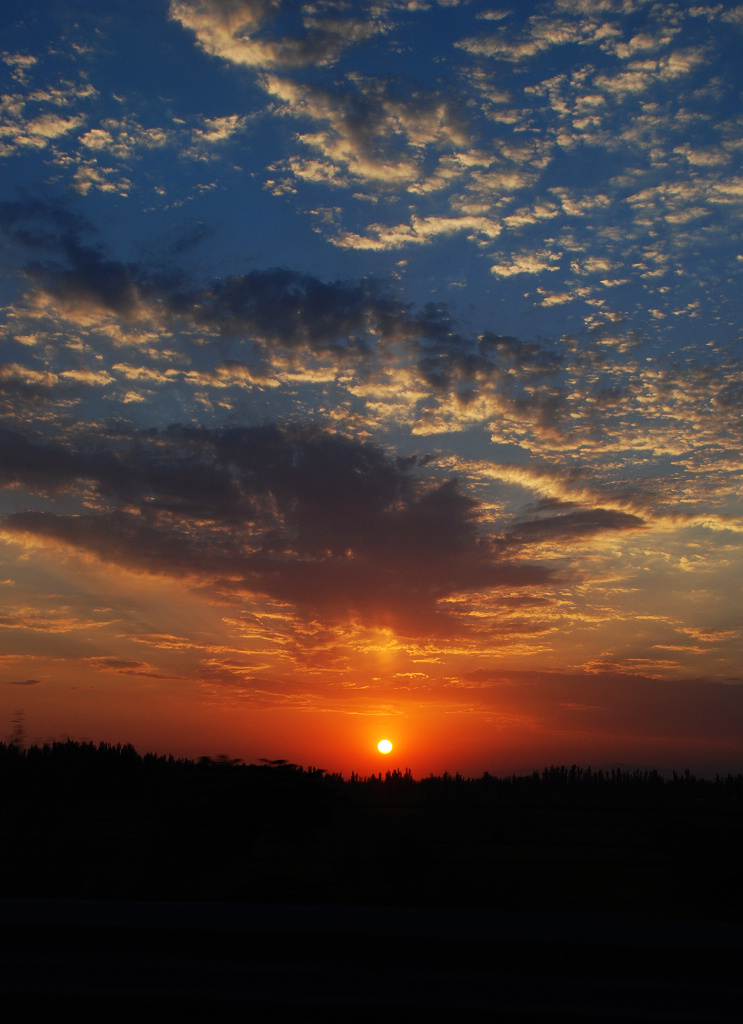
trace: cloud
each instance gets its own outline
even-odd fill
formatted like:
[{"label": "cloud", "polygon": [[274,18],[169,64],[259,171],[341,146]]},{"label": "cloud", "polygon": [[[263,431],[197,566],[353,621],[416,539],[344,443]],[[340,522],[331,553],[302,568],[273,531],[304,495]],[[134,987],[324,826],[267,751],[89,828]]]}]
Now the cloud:
[{"label": "cloud", "polygon": [[19,64],[20,56],[10,57],[18,80],[24,90],[0,96],[0,158],[38,151],[64,175],[70,175],[69,184],[79,195],[86,196],[92,191],[128,196],[136,186],[132,179],[132,161],[141,159],[147,152],[171,148],[185,158],[202,161],[214,159],[215,151],[244,130],[250,119],[245,115],[229,114],[210,118],[202,116],[190,124],[167,111],[164,125],[143,125],[132,111],[100,118],[101,96],[82,74],[77,82],[61,79],[55,86],[30,88],[28,79],[37,61]]},{"label": "cloud", "polygon": [[[79,140],[82,147],[94,153],[124,161],[131,160],[139,150],[156,150],[175,143],[177,136],[175,128],[144,127],[132,115],[122,118],[108,118],[101,121],[99,127],[89,129]],[[225,135],[219,131],[213,131],[207,121],[204,129],[193,132],[206,141],[218,141],[243,127],[246,119],[234,117],[215,120],[230,123],[233,129]]]},{"label": "cloud", "polygon": [[113,672],[125,675],[140,676],[148,678],[163,679],[174,678],[153,670],[149,663],[135,660],[112,657],[98,657],[86,657],[83,660],[94,669],[98,671]]},{"label": "cloud", "polygon": [[76,450],[58,442],[30,439],[17,431],[0,426],[0,481],[6,486],[20,485],[36,493],[52,496],[93,484],[100,495],[117,504],[146,503],[150,495],[160,494],[160,503],[184,514],[211,518],[222,515],[225,508],[233,507],[233,513],[240,505],[240,496],[233,488],[228,473],[216,465],[200,462],[198,458],[189,459],[186,451],[179,465],[160,457],[155,446],[150,446],[139,458],[136,439],[125,437],[118,442],[115,436]]},{"label": "cloud", "polygon": [[0,203],[0,230],[15,243],[19,250],[42,254],[45,259],[36,258],[24,268],[26,275],[68,310],[91,305],[125,316],[133,316],[139,301],[139,289],[131,268],[119,262],[106,259],[101,250],[82,242],[82,235],[90,229],[85,219],[71,213],[63,203],[55,207],[33,199]]},{"label": "cloud", "polygon": [[491,272],[495,275],[501,277],[508,277],[518,274],[537,274],[543,271],[559,271],[559,263],[562,253],[554,253],[548,250],[541,250],[534,252],[527,252],[512,256],[509,261],[495,264],[491,267]]},{"label": "cloud", "polygon": [[[185,281],[178,275],[112,260],[102,250],[81,240],[85,224],[79,224],[61,208],[50,211],[36,203],[0,203],[0,228],[35,256],[23,269],[24,277],[32,283],[31,300],[51,304],[64,316],[85,321],[94,309],[125,321],[151,318],[154,326],[193,328],[252,344],[252,359],[223,359],[210,370],[190,377],[221,387],[230,380],[272,382],[280,371],[279,352],[313,352],[343,365],[352,360],[361,366],[398,346],[415,358],[422,373],[439,391],[444,381],[498,379],[517,367],[524,379],[553,374],[560,368],[560,356],[537,344],[486,332],[475,338],[462,337],[445,308],[432,307],[417,311],[397,300],[382,283],[374,280],[328,282],[281,267],[219,279],[201,287]],[[423,238],[462,228],[491,231],[490,221],[476,218],[417,221],[414,226]],[[162,370],[118,362],[111,369],[130,380],[164,381]],[[58,377],[71,382],[107,384],[113,379],[107,371],[76,369],[62,370]],[[35,253],[47,253],[47,260],[36,259]]]},{"label": "cloud", "polygon": [[413,216],[409,225],[401,224],[390,227],[373,223],[369,226],[367,235],[363,236],[350,232],[343,232],[330,239],[336,246],[357,250],[392,250],[412,244],[425,245],[442,236],[452,235],[462,231],[470,232],[470,237],[482,237],[492,239],[498,237],[502,230],[500,224],[487,217],[462,215],[451,217],[434,216],[426,217]]},{"label": "cloud", "polygon": [[22,409],[35,407],[49,399],[53,388],[58,382],[58,376],[47,370],[35,369],[16,363],[0,364],[0,409],[7,415],[17,415]]},{"label": "cloud", "polygon": [[452,333],[441,345],[429,346],[424,341],[420,343],[421,356],[418,365],[428,384],[436,390],[448,390],[456,385],[482,383],[488,380],[502,382],[508,393],[512,391],[512,378],[516,373],[522,386],[555,376],[561,368],[562,358],[559,353],[545,348],[539,344],[485,332],[473,343]]},{"label": "cloud", "polygon": [[[279,104],[278,113],[317,125],[316,130],[299,132],[297,141],[321,155],[322,179],[336,183],[347,179],[376,185],[405,186],[444,174],[448,180],[464,172],[465,164],[449,163],[428,171],[424,169],[424,157],[432,152],[466,147],[470,141],[465,119],[457,103],[443,92],[381,77],[371,78],[354,74],[345,77],[342,87],[331,90],[299,83],[273,74],[261,76],[260,82],[268,94]],[[301,175],[318,181],[319,169],[309,170],[305,162],[297,163],[291,159],[282,166],[288,171],[298,170]]]},{"label": "cloud", "polygon": [[721,20],[726,22],[743,28],[743,5],[738,5],[721,14]]},{"label": "cloud", "polygon": [[[117,402],[119,416],[145,411],[155,395],[187,385],[194,401],[219,410],[236,409],[242,388],[272,389],[268,416],[285,415],[309,389],[334,393],[317,407],[326,422],[341,422],[357,433],[405,424],[415,437],[486,427],[495,443],[514,445],[545,460],[569,454],[580,464],[591,463],[614,501],[610,480],[630,477],[639,451],[652,461],[656,478],[667,480],[666,500],[705,501],[720,444],[741,437],[734,396],[739,394],[740,360],[710,353],[708,365],[638,364],[632,355],[640,340],[634,333],[593,333],[589,341],[567,338],[559,344],[528,342],[492,331],[464,332],[445,305],[415,308],[402,302],[385,283],[372,279],[326,281],[285,268],[272,268],[199,283],[164,265],[118,262],[97,244],[88,224],[65,207],[20,201],[0,204],[0,227],[15,246],[31,312],[24,347],[28,369],[19,360],[0,367],[0,394],[11,431],[21,411],[48,405],[48,415],[60,414],[64,402]],[[572,280],[565,291],[536,289],[530,298],[555,309],[585,298],[600,302],[597,289],[609,286],[590,279],[618,267],[611,251],[571,258]],[[563,248],[500,256],[501,266],[537,269],[530,259],[551,265]],[[21,427],[18,451],[32,443],[40,447],[27,458],[44,466],[46,440]],[[104,359],[87,364],[72,341],[94,323],[86,339]],[[630,193],[640,211],[669,193],[655,186]],[[644,507],[659,496],[646,477],[644,485],[630,488]],[[688,460],[702,451],[709,466],[702,477]],[[644,250],[643,268],[664,256]],[[128,345],[126,358],[111,353],[111,345]],[[7,466],[15,465],[12,440],[7,447]],[[54,326],[45,336],[38,311]],[[682,469],[671,469],[662,461],[671,455]]]},{"label": "cloud", "polygon": [[12,611],[6,614],[0,615],[0,628],[6,630],[12,630],[20,632],[31,631],[38,634],[66,634],[73,630],[85,631],[94,628],[101,628],[106,626],[107,622],[99,618],[95,619],[89,617],[78,617],[72,614],[68,606],[47,611],[41,610],[37,607],[14,606]]},{"label": "cloud", "polygon": [[98,93],[89,82],[81,78],[77,83],[63,80],[55,87],[30,90],[28,86],[31,73],[38,61],[21,55],[6,55],[2,59],[13,68],[13,76],[23,88],[22,92],[6,93],[0,97],[0,157],[7,157],[31,150],[47,150],[85,125],[88,119],[84,113],[64,114],[61,109],[95,97]]},{"label": "cloud", "polygon": [[325,282],[281,267],[234,276],[203,287],[192,287],[178,277],[159,274],[146,267],[110,260],[100,249],[82,242],[81,233],[87,227],[61,209],[53,211],[38,203],[0,203],[0,228],[24,249],[47,254],[44,261],[35,259],[23,268],[36,293],[52,300],[59,310],[72,317],[96,309],[130,320],[143,316],[174,319],[227,334],[250,334],[268,344],[345,349],[364,346],[362,335],[371,327],[391,326],[405,318],[401,304],[385,298],[380,287],[373,283]]},{"label": "cloud", "polygon": [[743,687],[738,679],[727,683],[704,678],[660,679],[630,670],[617,672],[608,664],[605,669],[592,673],[510,671],[483,669],[464,675],[462,682],[474,688],[483,705],[492,704],[505,711],[529,716],[534,728],[555,731],[596,733],[601,736],[636,737],[681,737],[687,740],[704,739],[722,742],[737,741],[743,728]]},{"label": "cloud", "polygon": [[592,509],[581,509],[557,515],[551,515],[517,522],[509,529],[509,538],[519,544],[545,542],[580,543],[601,532],[616,532],[639,529],[645,525],[644,520],[636,515],[613,509],[594,508]]},{"label": "cloud", "polygon": [[704,46],[680,47],[657,59],[646,58],[629,62],[624,69],[614,73],[596,74],[592,81],[595,88],[616,100],[623,101],[646,92],[658,82],[670,83],[690,74],[708,60],[708,54]]},{"label": "cloud", "polygon": [[517,63],[535,56],[553,47],[574,44],[584,45],[603,42],[617,34],[619,30],[596,17],[601,13],[600,9],[588,9],[579,11],[566,11],[567,17],[537,13],[531,16],[523,29],[513,30],[507,25],[494,33],[486,33],[459,41],[455,45],[476,56]]},{"label": "cloud", "polygon": [[267,344],[280,344],[289,348],[302,347],[343,350],[362,349],[366,346],[365,335],[370,328],[400,322],[402,309],[393,301],[388,300],[374,283],[335,282],[326,284],[313,277],[285,269],[276,268],[232,277],[202,289],[177,291],[163,297],[169,313],[202,326],[214,328],[227,334],[249,334]]},{"label": "cloud", "polygon": [[90,441],[85,450],[8,438],[3,450],[6,478],[48,494],[86,484],[99,494],[98,510],[69,515],[30,511],[6,516],[2,528],[7,537],[26,536],[83,550],[133,571],[180,577],[223,593],[269,596],[312,614],[320,610],[334,618],[403,624],[412,629],[452,627],[439,601],[456,593],[485,589],[542,586],[552,578],[549,569],[505,556],[501,542],[478,527],[477,502],[452,479],[440,482],[422,475],[419,459],[397,459],[380,447],[309,426],[269,426],[212,430],[181,427],[132,437],[127,446],[120,439]]},{"label": "cloud", "polygon": [[170,17],[195,33],[200,46],[209,54],[237,64],[257,69],[333,64],[348,46],[357,44],[386,31],[387,26],[383,15],[386,4],[376,4],[363,13],[341,1],[321,4],[297,3],[292,0],[170,0]]},{"label": "cloud", "polygon": [[32,686],[39,685],[42,681],[38,679],[28,679],[26,680],[10,680],[6,681],[6,685],[21,686]]},{"label": "cloud", "polygon": [[13,77],[23,84],[26,84],[28,72],[39,60],[36,56],[29,54],[3,52],[0,58],[11,70]]}]

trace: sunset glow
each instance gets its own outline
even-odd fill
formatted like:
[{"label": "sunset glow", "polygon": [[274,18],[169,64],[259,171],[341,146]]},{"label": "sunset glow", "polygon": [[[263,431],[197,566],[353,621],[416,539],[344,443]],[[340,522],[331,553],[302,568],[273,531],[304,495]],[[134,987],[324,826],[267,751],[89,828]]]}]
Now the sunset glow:
[{"label": "sunset glow", "polygon": [[555,0],[495,8],[482,0],[360,4],[233,1],[182,0],[129,7],[112,0],[11,1],[3,10],[0,221],[4,257],[0,309],[0,734],[20,727],[27,743],[75,737],[182,755],[277,759],[362,775],[378,772],[386,734],[414,774],[529,771],[551,763],[640,765],[710,772],[743,771],[742,601],[743,348],[740,321],[743,250],[742,6],[729,2],[696,5]]},{"label": "sunset glow", "polygon": [[391,752],[392,748],[392,743],[388,740],[382,739],[378,744],[378,750],[383,754],[387,754]]}]

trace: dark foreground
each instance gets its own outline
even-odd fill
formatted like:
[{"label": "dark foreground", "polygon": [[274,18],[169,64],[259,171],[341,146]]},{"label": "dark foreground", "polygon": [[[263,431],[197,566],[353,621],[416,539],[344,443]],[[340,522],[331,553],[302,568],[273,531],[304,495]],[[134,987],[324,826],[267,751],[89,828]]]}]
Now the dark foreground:
[{"label": "dark foreground", "polygon": [[186,1019],[284,1021],[495,1020],[509,1024],[564,1021],[736,1023],[740,1020],[742,935],[736,926],[613,917],[468,911],[72,901],[9,901],[0,901],[2,921],[3,1006],[22,1008],[27,1020],[46,1012],[66,1012],[78,1020]]},{"label": "dark foreground", "polygon": [[243,766],[224,761],[179,762],[120,748],[69,743],[26,753],[0,744],[0,846],[1,1006],[41,1012],[68,1010],[81,1019],[128,1020],[149,1013],[171,1020],[192,1010],[214,1021],[250,1012],[252,1020],[327,1020],[468,1019],[506,1022],[611,1021],[738,1022],[743,994],[740,965],[743,948],[743,778],[706,781],[683,775],[667,781],[650,772],[593,773],[555,767],[522,779],[414,779],[394,771],[385,779],[350,780],[288,765]]},{"label": "dark foreground", "polygon": [[667,780],[652,772],[594,772],[557,767],[514,779],[443,777],[418,780],[395,771],[379,778],[349,780],[284,764],[246,766],[225,761],[188,762],[137,754],[133,749],[71,742],[23,752],[0,743],[0,897],[180,901],[459,908],[568,913],[616,914],[743,922],[743,776],[703,781],[686,774]]}]

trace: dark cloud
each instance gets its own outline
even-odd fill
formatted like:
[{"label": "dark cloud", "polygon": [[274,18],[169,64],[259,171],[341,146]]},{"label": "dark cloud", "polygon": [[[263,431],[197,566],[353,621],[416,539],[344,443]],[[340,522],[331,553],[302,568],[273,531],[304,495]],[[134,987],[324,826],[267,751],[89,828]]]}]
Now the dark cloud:
[{"label": "dark cloud", "polygon": [[175,239],[168,244],[169,251],[176,255],[180,255],[197,247],[204,241],[212,237],[216,234],[216,229],[202,222],[198,222],[191,227],[181,231]]},{"label": "dark cloud", "polygon": [[572,541],[579,542],[600,532],[638,529],[645,526],[645,521],[638,516],[613,509],[595,508],[582,509],[562,514],[531,519],[517,523],[509,532],[509,539],[521,544],[560,540],[568,543]]},{"label": "dark cloud", "polygon": [[542,420],[553,421],[563,395],[555,388],[526,395],[522,389],[559,373],[563,356],[536,343],[486,332],[473,339],[461,334],[445,306],[430,305],[417,312],[394,297],[382,282],[372,279],[327,282],[283,267],[258,270],[198,285],[187,281],[176,269],[110,260],[101,248],[84,241],[89,225],[65,211],[36,202],[0,203],[0,229],[36,256],[22,268],[26,278],[64,310],[95,308],[129,320],[145,310],[171,324],[200,328],[224,337],[254,342],[269,360],[272,347],[329,354],[339,359],[368,357],[376,347],[403,343],[412,352],[425,379],[434,390],[466,389],[486,379],[498,381],[506,394],[519,390],[513,400],[537,411]]},{"label": "dark cloud", "polygon": [[[208,287],[164,294],[161,300],[170,315],[229,335],[255,338],[269,346],[274,345],[335,354],[339,359],[351,354],[364,359],[380,344],[383,348],[402,341],[417,358],[418,368],[435,391],[461,390],[486,380],[499,382],[508,393],[524,387],[554,376],[562,368],[562,356],[537,344],[487,333],[472,339],[460,334],[445,307],[429,307],[417,313],[388,294],[382,283],[374,280],[325,282],[286,269],[276,268],[218,281]],[[562,404],[562,393],[553,388],[548,395],[521,396],[518,400],[531,406],[541,402],[553,418],[553,408]]]},{"label": "dark cloud", "polygon": [[201,518],[222,517],[226,508],[232,509],[234,514],[245,514],[240,508],[240,498],[225,467],[203,461],[201,449],[192,451],[188,444],[182,445],[174,463],[172,450],[161,452],[152,434],[89,438],[87,443],[76,448],[53,440],[27,438],[21,431],[0,426],[0,483],[6,486],[19,484],[38,493],[53,495],[91,484],[101,496],[121,506],[135,504]]},{"label": "dark cloud", "polygon": [[0,201],[0,231],[15,244],[29,251],[41,251],[45,253],[54,253],[63,251],[66,245],[79,239],[81,232],[89,228],[88,222],[77,214],[70,211],[64,202],[50,204],[36,197],[23,196],[16,201]]},{"label": "dark cloud", "polygon": [[0,230],[24,249],[38,255],[24,266],[23,272],[30,281],[65,308],[86,304],[126,318],[133,316],[144,301],[169,318],[208,328],[228,336],[252,337],[291,348],[302,346],[317,349],[364,347],[364,336],[372,329],[389,334],[398,332],[406,314],[400,303],[383,295],[381,286],[372,282],[323,282],[311,276],[277,268],[237,275],[202,286],[189,285],[177,271],[154,270],[143,264],[128,264],[108,259],[101,249],[85,243],[82,237],[88,226],[65,212],[37,202],[0,203]]},{"label": "dark cloud", "polygon": [[713,401],[715,404],[724,409],[732,408],[739,409],[743,406],[743,380],[738,379],[729,382],[714,396]]},{"label": "dark cloud", "polygon": [[501,710],[531,714],[548,729],[636,737],[659,737],[732,741],[738,740],[743,729],[743,686],[739,679],[728,683],[703,678],[663,679],[625,672],[608,671],[595,674],[539,671],[510,672],[501,670],[484,669],[465,675],[463,679]]},{"label": "dark cloud", "polygon": [[138,301],[138,284],[134,267],[107,259],[101,248],[85,243],[84,236],[91,231],[88,222],[70,211],[64,203],[52,205],[37,199],[23,198],[14,202],[0,202],[0,231],[20,249],[37,255],[22,268],[26,277],[65,307],[81,304],[90,304],[125,317],[131,315]]},{"label": "dark cloud", "polygon": [[328,284],[310,276],[279,268],[230,277],[204,288],[184,290],[163,296],[164,304],[170,314],[230,336],[246,335],[290,348],[305,347],[316,350],[339,349],[367,349],[367,333],[390,320],[396,322],[401,318],[401,309],[393,300],[384,298],[378,285],[338,281]]},{"label": "dark cloud", "polygon": [[35,679],[29,679],[25,680],[11,680],[7,681],[7,685],[20,686],[30,686],[39,685],[41,682],[41,680]]},{"label": "dark cloud", "polygon": [[565,400],[563,391],[546,383],[560,372],[563,362],[561,354],[544,348],[538,344],[487,332],[473,339],[459,335],[443,310],[435,317],[411,320],[417,330],[410,330],[410,340],[420,353],[419,368],[428,385],[436,392],[455,392],[462,403],[474,400],[482,383],[489,382],[527,418],[551,427],[558,419]]},{"label": "dark cloud", "polygon": [[42,493],[56,493],[80,478],[75,472],[78,460],[59,444],[38,442],[29,439],[19,431],[0,426],[0,483],[4,486],[21,485]]},{"label": "dark cloud", "polygon": [[80,244],[76,239],[70,238],[63,247],[66,266],[53,265],[37,262],[27,266],[27,273],[46,294],[54,298],[62,308],[89,307],[105,310],[125,318],[132,317],[145,293],[151,290],[146,281],[137,281],[134,277],[137,268],[107,259],[97,248]]},{"label": "dark cloud", "polygon": [[532,507],[535,512],[552,512],[569,508],[575,508],[577,504],[576,502],[550,496],[539,499]]},{"label": "dark cloud", "polygon": [[120,674],[160,679],[174,678],[153,671],[148,663],[140,661],[124,659],[113,657],[94,657],[85,659],[92,667],[99,670],[116,672]]},{"label": "dark cloud", "polygon": [[453,479],[442,482],[422,477],[420,460],[396,458],[377,445],[356,441],[314,426],[262,426],[218,430],[182,427],[123,438],[90,440],[90,450],[29,441],[5,431],[6,477],[50,493],[81,483],[98,494],[100,509],[73,516],[28,510],[5,518],[5,529],[71,545],[133,570],[190,578],[195,584],[213,586],[215,593],[263,593],[307,610],[320,609],[342,618],[357,615],[380,621],[443,618],[436,610],[437,600],[462,591],[547,584],[552,577],[548,569],[506,557],[502,541],[480,532],[477,502]]}]

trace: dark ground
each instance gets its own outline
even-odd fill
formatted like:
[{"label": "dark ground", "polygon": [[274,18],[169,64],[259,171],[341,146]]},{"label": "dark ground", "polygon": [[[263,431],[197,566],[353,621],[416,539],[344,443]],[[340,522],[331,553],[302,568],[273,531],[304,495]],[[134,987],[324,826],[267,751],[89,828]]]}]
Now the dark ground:
[{"label": "dark ground", "polygon": [[653,773],[594,773],[555,768],[517,780],[414,779],[396,772],[384,779],[348,780],[288,765],[254,766],[141,757],[131,749],[68,743],[27,753],[0,744],[0,910],[3,920],[3,996],[39,1011],[67,1009],[79,1014],[179,1013],[187,1004],[226,1014],[250,1008],[259,1020],[304,1019],[320,1009],[327,1019],[364,1019],[416,1009],[430,1022],[466,1009],[468,1018],[508,1021],[608,1020],[739,1021],[743,943],[743,778],[711,782],[684,775],[668,781]]},{"label": "dark ground", "polygon": [[288,765],[244,766],[224,761],[182,762],[138,755],[131,749],[68,743],[23,754],[0,744],[0,897],[27,897],[471,908],[501,910],[628,914],[743,922],[743,777],[729,777],[716,783],[683,776],[667,781],[653,773],[589,773],[556,767],[526,778],[466,780],[448,776],[418,781],[395,772],[382,780],[350,780]]}]

